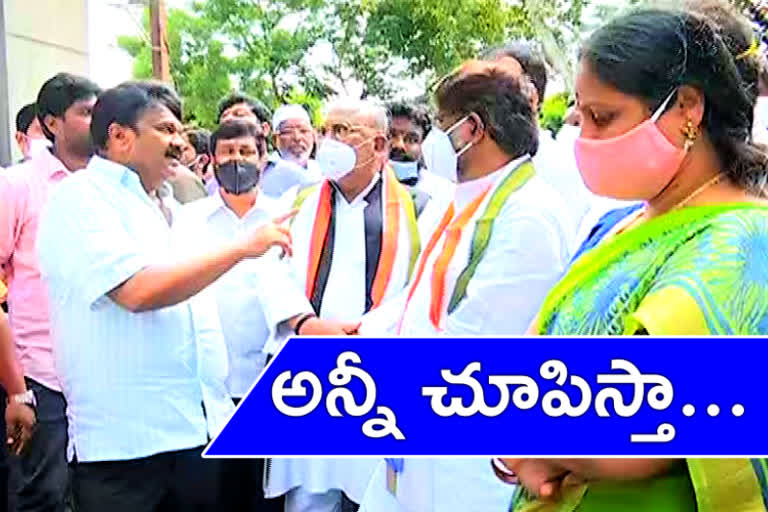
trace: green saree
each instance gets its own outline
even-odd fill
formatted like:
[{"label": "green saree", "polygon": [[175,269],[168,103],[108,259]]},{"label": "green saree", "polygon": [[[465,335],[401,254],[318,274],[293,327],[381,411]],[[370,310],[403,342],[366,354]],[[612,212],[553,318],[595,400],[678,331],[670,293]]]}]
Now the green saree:
[{"label": "green saree", "polygon": [[[652,335],[768,335],[768,208],[748,203],[688,208],[668,213],[602,242],[576,260],[566,275],[553,289],[545,301],[539,316],[539,334],[544,335],[630,335],[644,333]],[[606,512],[611,511],[696,512],[763,512],[768,502],[765,459],[688,459],[675,470],[661,477],[639,482],[596,482],[567,490],[559,503],[545,504],[518,492],[513,507],[514,512]]]}]

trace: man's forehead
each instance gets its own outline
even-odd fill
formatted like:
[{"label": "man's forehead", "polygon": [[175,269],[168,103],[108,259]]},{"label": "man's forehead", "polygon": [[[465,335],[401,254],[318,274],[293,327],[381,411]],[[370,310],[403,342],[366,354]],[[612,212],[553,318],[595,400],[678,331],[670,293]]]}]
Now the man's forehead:
[{"label": "man's forehead", "polygon": [[391,121],[391,131],[400,132],[405,132],[417,134],[421,133],[422,130],[420,126],[414,122],[409,118],[405,116],[394,116]]},{"label": "man's forehead", "polygon": [[354,125],[361,125],[371,127],[375,127],[376,125],[374,117],[371,113],[362,111],[360,109],[350,108],[339,107],[329,110],[327,117],[327,121],[342,121]]},{"label": "man's forehead", "polygon": [[248,135],[250,136],[245,136],[228,139],[220,139],[217,144],[217,148],[226,147],[245,146],[249,146],[256,147],[257,145],[256,137]]},{"label": "man's forehead", "polygon": [[139,118],[139,122],[143,121],[151,124],[158,123],[172,123],[180,129],[183,128],[181,121],[164,105],[159,103],[154,103],[142,113]]},{"label": "man's forehead", "polygon": [[306,119],[296,118],[288,118],[281,122],[279,128],[282,129],[290,127],[311,127],[310,123]]}]

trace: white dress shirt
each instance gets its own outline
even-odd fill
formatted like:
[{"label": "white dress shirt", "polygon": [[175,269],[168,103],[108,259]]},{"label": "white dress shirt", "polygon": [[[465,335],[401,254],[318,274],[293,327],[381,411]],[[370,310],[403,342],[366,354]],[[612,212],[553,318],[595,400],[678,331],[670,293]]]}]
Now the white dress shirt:
[{"label": "white dress shirt", "polygon": [[[566,138],[561,142],[554,139],[549,130],[539,129],[539,149],[533,160],[538,176],[560,194],[569,215],[574,225],[579,227],[592,206],[594,196],[585,185],[576,164],[574,152],[573,140]],[[570,247],[572,251],[577,247]]]},{"label": "white dress shirt", "polygon": [[[267,497],[277,497],[289,491],[293,493],[286,502],[286,512],[316,512],[336,510],[340,494],[338,490],[343,490],[352,500],[359,502],[378,461],[370,458],[346,458],[342,459],[322,458],[303,459],[299,458],[285,458],[272,461],[265,492]],[[364,210],[367,205],[365,198],[378,182],[381,175],[377,174],[368,186],[350,202],[342,194],[336,191],[335,216],[335,237],[330,270],[321,307],[320,318],[353,322],[359,320],[365,310],[366,278],[366,255]],[[294,269],[298,285],[305,286],[310,240],[319,198],[319,189],[305,200],[292,228],[294,244]],[[405,217],[401,212],[397,254],[393,267],[390,282],[381,307],[385,307],[387,300],[399,294],[407,282],[410,251],[410,234]]]},{"label": "white dress shirt", "polygon": [[[218,313],[228,352],[230,370],[227,385],[230,394],[238,399],[244,397],[265,367],[267,354],[264,349],[268,341],[274,337],[279,324],[299,314],[313,312],[302,290],[295,284],[288,261],[280,259],[280,249],[273,249],[261,257],[241,261],[212,285],[218,307]],[[259,193],[253,206],[241,219],[226,205],[220,192],[209,197],[184,206],[174,227],[174,233],[179,239],[178,243],[189,248],[190,253],[199,254],[231,244],[234,240],[247,236],[285,211],[279,202]]]},{"label": "white dress shirt", "polygon": [[224,384],[228,370],[226,351],[212,300],[205,293],[176,305],[142,313],[131,313],[106,295],[145,267],[178,261],[167,219],[143,188],[137,174],[125,166],[94,156],[85,169],[59,184],[42,213],[37,242],[41,271],[50,295],[52,332],[57,368],[66,400],[69,425],[69,456],[84,462],[137,459],[159,453],[199,447],[217,434],[234,408]]},{"label": "white dress shirt", "polygon": [[[381,177],[377,173],[368,186],[352,200],[348,202],[341,192],[336,191],[334,244],[328,281],[323,298],[319,317],[325,319],[352,322],[358,321],[365,311],[366,299],[366,241],[364,210],[368,204],[365,198]],[[320,186],[303,203],[299,212],[295,218],[292,228],[294,247],[294,255],[293,259],[295,278],[299,286],[305,287],[311,240],[320,193]],[[397,254],[393,266],[390,280],[383,298],[383,304],[399,294],[408,281],[411,241],[409,228],[405,215],[401,211],[397,247]],[[382,224],[386,227],[386,220],[382,212]]]},{"label": "white dress shirt", "polygon": [[[475,214],[462,231],[454,256],[448,265],[445,277],[446,293],[440,330],[433,327],[429,316],[434,266],[446,239],[444,233],[427,260],[424,273],[403,316],[404,297],[389,306],[399,306],[402,314],[393,316],[391,311],[374,311],[365,317],[361,333],[369,336],[396,332],[402,317],[401,335],[417,337],[491,335],[523,335],[549,290],[562,275],[568,263],[575,230],[570,213],[557,192],[535,175],[519,189],[511,194],[496,217],[488,246],[466,290],[466,296],[450,315],[446,311],[456,280],[468,262],[476,221],[482,215],[495,190],[509,174],[515,171],[530,158],[524,157],[511,162],[499,170],[480,179],[458,184],[454,201],[456,216],[486,189],[491,187]],[[363,499],[361,512],[456,512],[468,510],[508,510],[515,488],[501,482],[494,476],[489,459],[405,458],[403,473],[399,477],[397,498],[387,491],[385,463],[381,462],[370,483]]]},{"label": "white dress shirt", "polygon": [[456,188],[454,201],[455,217],[474,199],[490,186],[490,190],[471,219],[463,229],[453,258],[448,265],[445,275],[446,296],[443,301],[443,322],[438,330],[433,326],[429,317],[434,267],[445,243],[445,233],[441,236],[427,260],[423,274],[403,315],[407,293],[402,294],[394,301],[366,315],[360,333],[369,336],[396,334],[402,317],[402,336],[518,335],[525,333],[548,291],[562,275],[569,261],[576,228],[560,195],[536,175],[509,197],[496,218],[488,246],[467,287],[466,296],[451,314],[447,315],[447,307],[459,276],[468,263],[476,222],[483,214],[496,188],[509,173],[513,172],[529,158],[525,157],[511,162],[501,169],[480,179],[461,183]]}]

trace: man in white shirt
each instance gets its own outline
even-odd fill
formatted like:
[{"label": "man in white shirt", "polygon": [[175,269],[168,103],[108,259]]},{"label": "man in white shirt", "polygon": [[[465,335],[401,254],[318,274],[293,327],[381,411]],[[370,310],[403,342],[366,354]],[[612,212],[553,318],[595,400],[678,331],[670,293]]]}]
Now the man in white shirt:
[{"label": "man in white shirt", "polygon": [[[575,227],[560,195],[538,176],[529,156],[536,152],[538,141],[537,126],[525,77],[520,69],[515,73],[507,66],[478,61],[468,63],[442,81],[436,92],[437,120],[445,141],[434,148],[455,155],[453,169],[442,169],[458,183],[454,199],[424,249],[409,288],[394,316],[383,308],[364,318],[360,333],[373,336],[387,331],[414,337],[494,335],[523,335],[549,289],[560,277],[566,267]],[[487,459],[405,459],[402,464],[382,463],[371,481],[362,504],[365,511],[454,512],[469,510],[508,510],[514,489],[500,485]],[[386,473],[399,480],[394,494],[388,489]]]},{"label": "man in white shirt", "polygon": [[245,234],[225,247],[182,260],[172,244],[171,227],[174,215],[157,192],[178,166],[183,146],[180,99],[162,83],[126,83],[102,94],[93,109],[91,137],[98,150],[85,169],[58,185],[41,216],[37,245],[42,275],[48,288],[56,364],[66,401],[69,424],[69,460],[73,462],[73,492],[76,508],[81,511],[219,510],[220,486],[217,461],[201,460],[202,447],[219,432],[234,407],[223,383],[228,373],[226,352],[214,304],[204,289],[243,259],[261,256],[276,244],[290,253],[290,237],[278,219]]},{"label": "man in white shirt", "polygon": [[422,143],[431,130],[432,124],[426,109],[420,106],[401,102],[394,102],[387,106],[390,124],[389,131],[389,164],[400,182],[410,190],[419,216],[419,225],[422,237],[430,235],[435,226],[436,218],[452,199],[455,186],[452,182],[436,175],[426,168],[422,152]]},{"label": "man in white shirt", "polygon": [[280,107],[276,110],[272,118],[272,141],[277,150],[269,156],[261,182],[261,189],[268,196],[278,198],[295,186],[305,187],[318,183],[322,177],[317,163],[311,156],[316,143],[316,134],[307,111],[301,105],[289,104]]},{"label": "man in white shirt", "polygon": [[[221,326],[227,348],[230,371],[226,386],[236,404],[246,395],[265,367],[268,358],[264,348],[268,340],[275,337],[280,329],[303,335],[344,335],[357,327],[317,318],[302,290],[293,280],[289,262],[281,257],[279,251],[273,250],[260,258],[241,261],[214,283],[211,288],[215,292]],[[279,202],[261,193],[260,187],[262,135],[252,123],[230,120],[211,135],[214,173],[220,187],[214,195],[186,206],[181,212],[174,229],[180,245],[188,248],[186,252],[194,254],[226,246],[233,240],[268,223],[281,212]],[[270,509],[278,509],[282,504],[265,502],[262,488],[264,460],[226,461],[223,470],[225,489],[222,510],[265,512]]]},{"label": "man in white shirt", "polygon": [[[322,132],[323,136],[318,149],[318,161],[326,178],[319,186],[298,192],[296,201],[299,211],[292,226],[295,276],[320,318],[355,323],[364,313],[377,308],[401,292],[407,283],[419,251],[420,242],[413,199],[388,166],[387,117],[385,108],[366,101],[344,100],[330,106]],[[273,459],[267,486],[268,495],[276,496],[287,492],[286,512],[337,511],[346,497],[358,503],[376,463],[375,459]]]},{"label": "man in white shirt", "polygon": [[315,146],[316,140],[316,135],[307,111],[300,105],[284,105],[277,109],[272,117],[272,142],[278,150],[269,157],[261,182],[261,190],[270,197],[280,197],[295,186],[306,187],[319,182],[322,178],[317,162],[310,157]]},{"label": "man in white shirt", "polygon": [[422,152],[422,144],[425,138],[431,130],[432,124],[426,109],[420,106],[401,102],[395,102],[388,105],[388,114],[390,121],[389,135],[390,151],[389,160],[400,182],[409,187],[414,187],[432,197],[444,194],[452,194],[454,185],[446,179],[436,176],[424,167]]},{"label": "man in white shirt", "polygon": [[303,106],[296,104],[286,104],[278,108],[275,112],[272,119],[273,143],[277,151],[277,155],[284,160],[296,163],[316,182],[320,181],[322,176],[317,162],[311,156],[317,141],[317,137],[307,110]]},{"label": "man in white shirt", "polygon": [[[579,226],[592,206],[593,196],[584,184],[576,164],[572,144],[561,144],[556,141],[549,130],[539,127],[539,147],[533,159],[539,176],[561,194],[575,225]],[[517,62],[536,90],[532,98],[534,105],[534,111],[537,116],[545,97],[548,80],[545,58],[542,50],[534,43],[524,40],[520,40],[490,51],[487,56],[490,61],[510,58]]]}]

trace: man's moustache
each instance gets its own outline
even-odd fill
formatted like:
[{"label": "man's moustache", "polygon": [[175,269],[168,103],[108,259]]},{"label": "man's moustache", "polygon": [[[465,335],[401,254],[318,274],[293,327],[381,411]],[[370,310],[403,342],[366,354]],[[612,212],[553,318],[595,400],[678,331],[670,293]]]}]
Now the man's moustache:
[{"label": "man's moustache", "polygon": [[411,162],[415,161],[411,156],[406,153],[399,151],[392,150],[390,153],[390,159],[394,161],[401,162]]},{"label": "man's moustache", "polygon": [[173,147],[169,147],[164,155],[168,158],[173,158],[179,160],[180,160],[183,153],[181,149],[179,148]]}]

